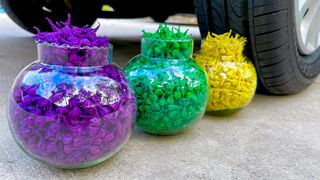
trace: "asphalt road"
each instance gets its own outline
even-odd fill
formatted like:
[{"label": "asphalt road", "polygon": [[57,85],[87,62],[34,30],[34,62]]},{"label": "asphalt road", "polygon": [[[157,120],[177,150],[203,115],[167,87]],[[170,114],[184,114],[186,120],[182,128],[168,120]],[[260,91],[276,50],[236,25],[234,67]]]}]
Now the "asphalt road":
[{"label": "asphalt road", "polygon": [[[155,136],[146,134],[136,129],[130,139],[121,151],[112,158],[101,164],[94,167],[81,170],[63,170],[50,167],[42,163],[33,160],[19,149],[11,135],[7,124],[6,107],[6,101],[12,82],[22,68],[37,58],[35,42],[31,39],[31,35],[18,27],[4,14],[0,14],[0,150],[0,179],[4,180],[21,179],[320,179],[320,173],[320,87],[319,79],[302,93],[291,96],[272,96],[256,95],[251,104],[238,114],[228,117],[216,117],[206,116],[192,128],[184,133],[173,136]],[[102,24],[100,34],[106,34],[112,38],[114,46],[114,62],[123,67],[133,56],[139,53],[139,42],[141,28],[154,29],[158,26],[145,18],[135,20],[101,20]],[[199,31],[194,27],[191,31],[199,42]]]}]

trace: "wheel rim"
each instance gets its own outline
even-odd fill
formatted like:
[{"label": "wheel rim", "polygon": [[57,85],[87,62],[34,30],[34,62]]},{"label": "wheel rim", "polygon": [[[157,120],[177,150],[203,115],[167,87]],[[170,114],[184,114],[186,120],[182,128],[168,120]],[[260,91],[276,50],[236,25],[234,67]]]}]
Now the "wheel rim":
[{"label": "wheel rim", "polygon": [[319,20],[320,18],[320,1],[318,0],[295,0],[295,23],[298,41],[298,47],[301,53],[305,55],[309,55],[316,51],[320,46],[320,24]]}]

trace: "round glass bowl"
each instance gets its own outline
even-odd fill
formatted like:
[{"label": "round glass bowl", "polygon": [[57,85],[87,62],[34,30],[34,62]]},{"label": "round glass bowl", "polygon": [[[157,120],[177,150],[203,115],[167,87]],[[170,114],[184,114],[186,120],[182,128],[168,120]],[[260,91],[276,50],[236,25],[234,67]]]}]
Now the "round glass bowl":
[{"label": "round glass bowl", "polygon": [[39,43],[38,52],[39,59],[22,70],[14,82],[8,101],[8,114],[11,131],[18,145],[28,154],[34,158],[60,168],[83,168],[95,165],[107,159],[120,150],[129,137],[132,131],[136,113],[136,101],[132,90],[122,70],[112,63],[112,44],[107,48],[99,48],[89,47],[79,48],[43,43]]},{"label": "round glass bowl", "polygon": [[214,44],[215,42],[205,41],[201,50],[195,57],[197,63],[206,71],[208,78],[209,89],[207,110],[207,114],[221,116],[234,114],[248,105],[254,97],[257,85],[257,77],[254,65],[251,62],[247,57],[243,55],[243,45],[233,44],[219,44],[211,48],[210,43]]},{"label": "round glass bowl", "polygon": [[[143,38],[141,47],[142,53],[131,60],[124,69],[125,72],[135,92],[138,107],[137,114],[136,125],[146,132],[159,135],[169,135],[176,134],[190,127],[203,116],[207,102],[208,86],[205,72],[199,67],[191,57],[193,49],[193,40],[175,41],[167,41],[148,38]],[[168,50],[164,47],[175,47]]]}]

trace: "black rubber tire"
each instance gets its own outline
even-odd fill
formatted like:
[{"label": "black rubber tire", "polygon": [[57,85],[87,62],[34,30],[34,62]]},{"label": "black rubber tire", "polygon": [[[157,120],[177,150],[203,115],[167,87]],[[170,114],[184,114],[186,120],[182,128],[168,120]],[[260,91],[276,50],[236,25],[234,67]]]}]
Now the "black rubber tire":
[{"label": "black rubber tire", "polygon": [[261,92],[267,92],[280,95],[294,94],[300,92],[311,84],[320,72],[320,48],[311,55],[305,56],[300,54],[297,47],[297,41],[294,20],[294,1],[290,0],[194,0],[201,36],[205,37],[208,31],[216,33],[222,33],[232,29],[236,32],[248,38],[248,42],[246,50],[247,56],[252,59],[254,63],[259,76],[259,80],[258,85]]},{"label": "black rubber tire", "polygon": [[2,4],[7,15],[17,24],[24,29],[30,32],[34,33],[36,32],[34,28],[35,26],[39,28],[43,31],[51,31],[51,29],[45,18],[48,17],[54,21],[59,21],[67,19],[67,14],[70,13],[72,14],[72,24],[79,26],[90,25],[94,23],[98,16],[99,11],[101,10],[101,6],[98,2],[98,0],[90,1],[90,3],[83,1],[71,0],[72,8],[71,8],[64,3],[64,1],[59,0],[55,0],[54,3],[50,9],[53,12],[49,12],[43,9],[44,4],[42,3],[45,1],[37,0],[3,0]]}]

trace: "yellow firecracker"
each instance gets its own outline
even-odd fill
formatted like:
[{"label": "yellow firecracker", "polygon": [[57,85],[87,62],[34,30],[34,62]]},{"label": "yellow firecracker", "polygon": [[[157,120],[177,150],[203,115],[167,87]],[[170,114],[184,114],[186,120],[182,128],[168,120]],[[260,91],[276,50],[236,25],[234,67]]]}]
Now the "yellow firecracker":
[{"label": "yellow firecracker", "polygon": [[209,87],[207,111],[215,115],[226,115],[234,113],[240,110],[249,104],[255,94],[257,83],[257,77],[255,69],[251,62],[243,53],[244,48],[247,38],[241,37],[237,34],[233,37],[231,31],[221,35],[209,34],[203,43],[200,53],[196,55],[195,60],[206,72],[208,77]]}]

